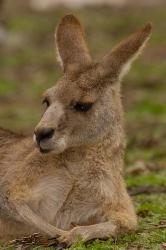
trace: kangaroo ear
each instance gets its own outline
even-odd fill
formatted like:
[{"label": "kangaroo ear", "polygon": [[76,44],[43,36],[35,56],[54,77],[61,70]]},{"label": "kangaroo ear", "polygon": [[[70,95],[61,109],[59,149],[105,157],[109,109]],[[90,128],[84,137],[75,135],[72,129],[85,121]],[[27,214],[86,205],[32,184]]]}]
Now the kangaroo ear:
[{"label": "kangaroo ear", "polygon": [[123,77],[128,71],[129,70],[132,63],[138,56],[142,51],[145,45],[149,38],[151,32],[152,26],[149,22],[147,25],[130,36],[126,39],[124,40],[117,46],[107,55],[102,59],[98,66],[98,71],[102,78],[103,77],[112,77],[116,79],[120,79],[120,81]]},{"label": "kangaroo ear", "polygon": [[65,72],[74,70],[78,69],[78,70],[91,64],[91,58],[86,44],[84,31],[80,23],[76,17],[72,15],[66,15],[61,21],[57,28],[56,33],[56,39],[57,51],[59,58],[59,60]]}]

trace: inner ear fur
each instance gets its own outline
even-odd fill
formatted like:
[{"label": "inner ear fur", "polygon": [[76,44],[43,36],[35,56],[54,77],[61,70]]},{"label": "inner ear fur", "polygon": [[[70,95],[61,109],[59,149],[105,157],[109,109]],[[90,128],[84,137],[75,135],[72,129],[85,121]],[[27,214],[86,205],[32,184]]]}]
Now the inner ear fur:
[{"label": "inner ear fur", "polygon": [[152,27],[151,23],[149,23],[141,29],[136,32],[120,43],[109,53],[105,56],[104,57],[99,64],[98,69],[98,71],[102,77],[106,76],[107,77],[112,76],[121,78],[126,74],[129,69],[131,64],[138,56],[142,51],[150,35]]},{"label": "inner ear fur", "polygon": [[56,43],[59,60],[63,68],[64,72],[69,72],[75,70],[79,70],[88,66],[91,64],[91,57],[88,50],[85,39],[85,34],[83,29],[79,21],[74,15],[70,14],[63,17],[60,23],[57,28],[56,33]]}]

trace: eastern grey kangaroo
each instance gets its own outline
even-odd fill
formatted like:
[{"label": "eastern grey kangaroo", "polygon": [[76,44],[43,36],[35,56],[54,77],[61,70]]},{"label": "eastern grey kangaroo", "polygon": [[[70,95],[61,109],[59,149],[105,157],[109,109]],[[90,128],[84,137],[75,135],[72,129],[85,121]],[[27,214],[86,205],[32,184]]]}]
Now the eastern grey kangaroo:
[{"label": "eastern grey kangaroo", "polygon": [[57,237],[58,241],[69,246],[77,241],[78,237],[85,241],[97,238],[104,239],[136,228],[137,221],[134,209],[123,180],[123,157],[125,145],[125,139],[123,127],[123,110],[121,102],[120,83],[133,61],[141,52],[151,33],[151,23],[147,25],[130,36],[119,44],[97,63],[92,62],[85,40],[85,35],[80,23],[74,15],[66,15],[61,21],[56,30],[56,43],[59,60],[65,75],[51,88],[44,93],[43,102],[46,106],[44,113],[34,132],[35,144],[31,137],[20,136],[2,129],[0,131],[0,238],[7,240],[39,232],[50,237]]}]

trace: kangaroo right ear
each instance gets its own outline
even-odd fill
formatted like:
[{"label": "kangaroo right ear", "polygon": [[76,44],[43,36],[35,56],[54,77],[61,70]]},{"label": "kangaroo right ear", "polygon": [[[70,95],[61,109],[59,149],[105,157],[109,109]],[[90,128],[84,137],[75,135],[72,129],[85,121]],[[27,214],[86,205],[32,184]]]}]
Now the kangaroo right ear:
[{"label": "kangaroo right ear", "polygon": [[72,15],[66,15],[61,21],[57,28],[56,35],[56,39],[57,51],[59,58],[58,58],[64,70],[64,72],[68,72],[74,70],[81,69],[84,67],[86,67],[91,64],[91,58],[86,44],[84,31],[80,23],[76,17]]},{"label": "kangaroo right ear", "polygon": [[121,80],[123,77],[128,71],[129,70],[132,63],[141,53],[145,45],[149,38],[151,33],[152,26],[149,22],[147,25],[130,36],[115,47],[110,53],[105,56],[99,64],[98,69],[98,71],[102,77],[108,77],[112,76],[113,77],[118,78]]}]

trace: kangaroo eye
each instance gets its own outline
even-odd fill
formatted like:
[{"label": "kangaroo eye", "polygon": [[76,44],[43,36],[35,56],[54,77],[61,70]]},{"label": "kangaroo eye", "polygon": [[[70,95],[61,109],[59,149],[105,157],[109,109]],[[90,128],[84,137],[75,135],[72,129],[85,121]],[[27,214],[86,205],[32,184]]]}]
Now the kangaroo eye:
[{"label": "kangaroo eye", "polygon": [[50,104],[47,98],[45,98],[42,103],[47,109],[50,105]]},{"label": "kangaroo eye", "polygon": [[86,112],[91,109],[91,108],[93,104],[91,103],[84,103],[78,102],[74,105],[74,109],[79,112]]}]

